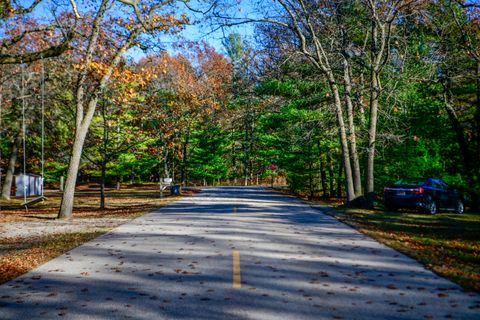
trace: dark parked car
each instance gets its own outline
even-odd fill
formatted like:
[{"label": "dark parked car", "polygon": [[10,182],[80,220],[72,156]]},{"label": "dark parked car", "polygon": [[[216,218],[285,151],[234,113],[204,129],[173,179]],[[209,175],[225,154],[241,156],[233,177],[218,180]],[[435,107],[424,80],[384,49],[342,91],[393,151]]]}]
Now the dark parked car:
[{"label": "dark parked car", "polygon": [[400,208],[406,208],[419,209],[434,215],[439,210],[448,210],[460,213],[464,213],[464,203],[460,193],[457,190],[450,187],[442,180],[433,178],[427,179],[402,179],[392,184],[388,185],[384,188],[384,199],[386,207],[391,210],[396,210]]}]

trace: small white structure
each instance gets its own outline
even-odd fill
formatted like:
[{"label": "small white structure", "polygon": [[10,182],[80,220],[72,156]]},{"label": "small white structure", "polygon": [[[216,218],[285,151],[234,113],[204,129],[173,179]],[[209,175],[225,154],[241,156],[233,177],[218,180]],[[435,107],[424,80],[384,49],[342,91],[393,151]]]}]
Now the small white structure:
[{"label": "small white structure", "polygon": [[14,180],[12,193],[16,196],[38,196],[42,195],[43,191],[43,179],[40,175],[29,174],[25,175],[21,174],[14,176]]},{"label": "small white structure", "polygon": [[168,177],[160,180],[160,197],[163,198],[164,194],[163,194],[165,189],[172,184],[173,179],[169,177]]}]

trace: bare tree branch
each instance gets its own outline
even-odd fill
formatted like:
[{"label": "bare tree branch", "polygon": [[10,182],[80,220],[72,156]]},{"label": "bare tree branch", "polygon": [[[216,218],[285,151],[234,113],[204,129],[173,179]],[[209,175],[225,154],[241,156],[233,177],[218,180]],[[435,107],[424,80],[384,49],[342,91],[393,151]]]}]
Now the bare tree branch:
[{"label": "bare tree branch", "polygon": [[70,0],[70,1],[72,8],[73,11],[75,15],[76,19],[80,19],[81,17],[79,13],[78,12],[77,7],[75,1],[76,0]]},{"label": "bare tree branch", "polygon": [[48,58],[58,56],[64,52],[69,49],[70,42],[72,38],[72,33],[69,33],[67,38],[59,45],[50,47],[46,49],[40,51],[21,54],[0,54],[0,64],[9,64],[30,63],[44,58]]}]

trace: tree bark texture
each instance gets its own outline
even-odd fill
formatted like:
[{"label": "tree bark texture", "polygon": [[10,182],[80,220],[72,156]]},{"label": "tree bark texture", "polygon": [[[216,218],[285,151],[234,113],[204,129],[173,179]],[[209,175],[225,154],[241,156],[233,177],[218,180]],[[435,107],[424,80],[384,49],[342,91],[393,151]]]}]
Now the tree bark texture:
[{"label": "tree bark texture", "polygon": [[[60,208],[58,218],[63,219],[68,219],[72,217],[75,189],[79,168],[83,147],[85,140],[95,109],[98,100],[95,98],[89,102],[89,111],[83,121],[77,122],[75,136],[67,174],[64,193],[62,199]],[[83,103],[82,101],[77,103]]]},{"label": "tree bark texture", "polygon": [[330,80],[330,89],[334,96],[334,103],[336,111],[336,117],[338,128],[338,132],[341,146],[342,156],[342,160],[345,173],[345,189],[347,200],[347,204],[355,198],[355,194],[354,189],[352,173],[351,167],[349,150],[343,113],[339,91],[332,74],[329,76]]},{"label": "tree bark texture", "polygon": [[169,178],[170,178],[170,173],[168,168],[169,162],[169,151],[167,147],[165,148],[164,163],[164,177]]},{"label": "tree bark texture", "polygon": [[71,41],[71,36],[68,36],[61,44],[56,46],[52,46],[41,51],[36,52],[32,52],[21,54],[0,54],[0,64],[11,64],[30,63],[42,59],[59,56],[67,50],[69,49],[70,39]]},{"label": "tree bark texture", "polygon": [[314,187],[313,174],[313,170],[312,161],[309,161],[309,174],[308,172],[309,178],[309,190],[310,198],[313,198],[314,194]]},{"label": "tree bark texture", "polygon": [[334,196],[335,194],[335,186],[334,167],[332,157],[329,155],[327,155],[328,166],[329,182],[329,193],[330,197]]},{"label": "tree bark texture", "polygon": [[320,183],[322,191],[322,197],[327,197],[328,191],[327,183],[326,166],[324,158],[322,155],[320,142],[318,139],[317,143],[317,147],[319,152],[318,156],[320,160],[319,163],[319,175]]},{"label": "tree bark texture", "polygon": [[380,91],[380,81],[378,72],[374,71],[372,73],[371,95],[370,102],[369,124],[368,131],[367,153],[366,174],[366,187],[365,194],[368,208],[373,208],[374,204],[374,164],[376,149],[375,145],[376,141],[376,132],[378,113],[378,106]]},{"label": "tree bark texture", "polygon": [[190,132],[190,128],[188,127],[185,134],[185,139],[183,143],[182,150],[182,158],[181,171],[180,176],[181,184],[185,186],[187,182],[187,172],[186,174],[187,168],[187,161],[188,157],[187,152],[189,141]]},{"label": "tree bark texture", "polygon": [[355,198],[362,196],[362,185],[360,167],[360,163],[358,155],[356,140],[356,132],[354,120],[354,116],[353,105],[351,95],[352,88],[351,81],[351,75],[350,68],[348,60],[344,58],[343,60],[344,74],[345,96],[345,104],[347,108],[348,130],[348,137],[350,149],[350,155],[351,159],[354,190],[354,194]]},{"label": "tree bark texture", "polygon": [[[477,59],[476,64],[476,107],[475,114],[476,136],[476,147],[477,145],[476,152],[476,158],[477,168],[480,167],[480,59]],[[477,173],[477,179],[479,179],[478,175],[480,175],[480,170],[478,170]]]},{"label": "tree bark texture", "polygon": [[106,167],[109,160],[107,154],[107,150],[109,139],[108,128],[106,114],[106,104],[107,103],[103,102],[101,111],[103,120],[103,146],[102,151],[101,172],[100,205],[100,209],[105,209],[105,194],[106,172]]},{"label": "tree bark texture", "polygon": [[106,175],[106,162],[104,161],[102,161],[101,168],[101,181],[100,200],[100,209],[105,209],[105,193]]},{"label": "tree bark texture", "polygon": [[445,109],[448,115],[454,131],[456,135],[458,145],[464,162],[465,172],[468,177],[471,167],[470,154],[467,141],[465,135],[464,129],[458,118],[455,110],[452,105],[451,96],[450,91],[448,83],[444,88],[444,94],[443,92],[444,99],[444,103]]},{"label": "tree bark texture", "polygon": [[245,116],[244,129],[245,138],[244,147],[244,186],[248,186],[249,175],[249,166],[250,168],[249,161],[250,156],[249,149],[250,142],[249,135],[249,119],[248,112]]},{"label": "tree bark texture", "polygon": [[[456,135],[456,139],[462,156],[464,169],[464,173],[470,186],[475,186],[478,182],[478,161],[476,166],[471,158],[471,152],[469,148],[467,140],[465,136],[465,130],[461,123],[453,106],[450,88],[449,79],[444,88],[443,97],[444,95],[444,103],[445,109],[449,117],[451,124]],[[477,209],[479,205],[479,195],[477,190],[476,192],[474,187],[470,193],[471,199],[471,206],[473,210]]]},{"label": "tree bark texture", "polygon": [[[337,186],[336,184],[337,189],[337,193],[336,191],[338,197],[341,197],[342,193],[342,174],[344,171],[343,169],[342,171],[342,166],[340,164],[338,167]],[[346,185],[346,180],[345,183]]]},{"label": "tree bark texture", "polygon": [[320,162],[320,175],[322,191],[322,195],[323,197],[327,197],[328,193],[327,180],[325,167],[325,163],[322,159]]}]

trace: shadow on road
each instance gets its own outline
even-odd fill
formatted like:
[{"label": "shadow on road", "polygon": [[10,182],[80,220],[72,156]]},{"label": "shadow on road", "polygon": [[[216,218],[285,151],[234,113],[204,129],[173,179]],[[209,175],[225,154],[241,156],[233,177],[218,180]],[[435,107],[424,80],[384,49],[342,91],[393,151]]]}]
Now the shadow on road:
[{"label": "shadow on road", "polygon": [[[470,319],[479,315],[480,300],[478,295],[465,293],[457,286],[431,273],[412,260],[378,243],[333,219],[291,198],[254,188],[217,188],[206,190],[196,197],[188,198],[138,219],[84,245],[26,275],[0,287],[0,312],[3,319],[17,319],[21,317],[83,319],[93,318],[182,319],[364,319],[380,318],[405,319],[456,317]],[[232,250],[239,250],[241,258],[241,289],[232,289]]]}]

